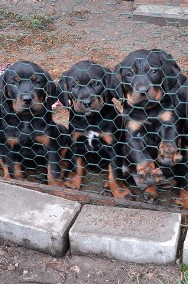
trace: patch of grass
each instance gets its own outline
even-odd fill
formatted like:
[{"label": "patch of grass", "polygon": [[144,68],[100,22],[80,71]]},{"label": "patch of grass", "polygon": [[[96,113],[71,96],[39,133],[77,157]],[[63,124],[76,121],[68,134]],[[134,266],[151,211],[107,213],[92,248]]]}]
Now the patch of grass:
[{"label": "patch of grass", "polygon": [[188,28],[186,27],[181,27],[180,31],[182,36],[188,37]]},{"label": "patch of grass", "polygon": [[33,17],[31,18],[29,23],[32,28],[37,29],[46,29],[49,25],[50,24],[54,21],[51,20],[53,19],[47,16],[43,16],[33,15],[35,16],[31,16]]},{"label": "patch of grass", "polygon": [[182,269],[182,271],[184,275],[184,280],[179,283],[184,284],[188,284],[188,264],[183,264]]},{"label": "patch of grass", "polygon": [[3,19],[9,19],[19,21],[23,19],[23,16],[21,16],[14,12],[2,9],[0,11],[0,18]]},{"label": "patch of grass", "polygon": [[23,16],[11,11],[9,11],[5,9],[0,9],[0,20],[10,20],[20,24],[20,25],[34,29],[48,29],[51,23],[52,25],[53,21],[52,17],[48,16],[42,16],[34,14],[29,17]]}]

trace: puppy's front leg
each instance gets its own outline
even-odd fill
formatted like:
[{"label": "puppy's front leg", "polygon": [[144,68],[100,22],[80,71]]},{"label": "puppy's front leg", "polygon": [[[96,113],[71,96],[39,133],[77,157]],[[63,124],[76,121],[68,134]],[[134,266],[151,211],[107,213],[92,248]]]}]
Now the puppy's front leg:
[{"label": "puppy's front leg", "polygon": [[150,154],[147,149],[147,145],[145,142],[145,136],[147,135],[146,130],[146,128],[143,123],[138,121],[132,120],[130,120],[126,125],[127,132],[126,133],[126,139],[129,149],[132,165],[136,167],[136,176],[135,181],[138,186],[142,188],[145,188],[150,185],[156,184],[165,179],[163,176],[162,171],[158,168],[156,168],[155,164]]},{"label": "puppy's front leg", "polygon": [[77,157],[76,160],[76,173],[72,172],[68,174],[67,181],[65,183],[66,186],[72,188],[74,188],[80,190],[81,186],[83,182],[85,169],[84,167],[85,165],[84,158],[80,157]]},{"label": "puppy's front leg", "polygon": [[173,166],[178,163],[181,162],[182,158],[183,158],[177,146],[178,142],[178,127],[179,125],[178,118],[174,112],[169,110],[167,111],[163,111],[159,116],[159,120],[161,121],[162,125],[159,134],[162,141],[159,145],[158,156],[158,161],[163,164],[166,165]]}]

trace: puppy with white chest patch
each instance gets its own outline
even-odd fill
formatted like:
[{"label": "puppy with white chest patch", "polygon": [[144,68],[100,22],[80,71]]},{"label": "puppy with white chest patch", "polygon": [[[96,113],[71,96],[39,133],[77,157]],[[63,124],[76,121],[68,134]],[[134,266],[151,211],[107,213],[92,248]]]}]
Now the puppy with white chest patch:
[{"label": "puppy with white chest patch", "polygon": [[[108,69],[92,61],[86,60],[73,65],[68,71],[63,74],[59,82],[60,94],[59,99],[65,106],[69,107],[69,132],[73,140],[73,145],[72,150],[76,158],[76,168],[75,173],[69,176],[69,181],[67,182],[67,186],[74,188],[80,189],[83,183],[85,165],[88,165],[91,169],[99,171],[108,171],[109,178],[106,186],[108,186],[115,197],[126,197],[132,194],[122,181],[122,165],[120,149],[117,149],[117,141],[120,141],[122,120],[121,116],[113,103],[111,93],[107,90],[111,77],[111,71]],[[119,179],[113,178],[119,170]],[[114,158],[119,154],[119,159]],[[118,160],[115,165],[114,160]]]}]

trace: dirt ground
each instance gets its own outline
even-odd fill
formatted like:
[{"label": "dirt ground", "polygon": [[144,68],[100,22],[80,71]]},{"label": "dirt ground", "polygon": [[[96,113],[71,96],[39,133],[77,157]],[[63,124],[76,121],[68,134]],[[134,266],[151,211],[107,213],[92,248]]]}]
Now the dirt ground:
[{"label": "dirt ground", "polygon": [[174,265],[147,265],[119,262],[115,260],[108,260],[101,258],[97,258],[93,256],[71,256],[69,251],[65,257],[57,258],[36,252],[17,246],[5,241],[0,240],[0,284],[18,284],[22,283],[33,284],[65,284],[91,284],[95,283],[99,284],[103,284],[107,283],[112,284],[178,284],[183,277],[178,264]]},{"label": "dirt ground", "polygon": [[[2,0],[0,4],[0,64],[11,63],[24,59],[33,61],[40,65],[51,73],[54,79],[58,79],[62,73],[75,63],[84,59],[93,60],[111,69],[131,51],[142,48],[146,49],[161,48],[171,53],[184,71],[188,73],[188,59],[187,55],[188,39],[188,31],[186,27],[166,25],[162,26],[136,21],[132,17],[132,13],[136,6],[134,1],[108,0],[103,1],[97,0],[6,0]],[[74,283],[111,283],[116,284],[151,283],[174,284],[179,283],[183,276],[179,264],[164,266],[131,264],[91,257],[71,256],[68,252],[65,257],[56,258],[25,249],[0,239],[0,284],[35,283],[51,284]],[[64,108],[54,114],[56,121],[67,124],[67,112]],[[95,178],[92,184],[96,184]]]},{"label": "dirt ground", "polygon": [[147,49],[154,48],[161,48],[171,53],[179,62],[181,67],[186,70],[188,68],[187,47],[187,27],[179,27],[169,26],[168,23],[164,26],[159,26],[138,21],[134,21],[132,17],[132,13],[135,8],[134,1],[108,0],[104,1],[96,0],[67,0],[63,1],[59,0],[3,0],[0,4],[1,13],[0,16],[0,38],[1,50],[0,52],[2,63],[13,62],[19,59],[26,59],[31,60],[39,64],[46,69],[57,79],[63,71],[67,70],[72,64],[84,59],[90,59],[112,68],[126,56],[132,50],[143,48]]}]

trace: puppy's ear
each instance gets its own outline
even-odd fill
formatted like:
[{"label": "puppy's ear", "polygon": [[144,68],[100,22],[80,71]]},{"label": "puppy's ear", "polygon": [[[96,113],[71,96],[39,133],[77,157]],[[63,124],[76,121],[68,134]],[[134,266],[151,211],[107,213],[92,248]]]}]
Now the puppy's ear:
[{"label": "puppy's ear", "polygon": [[183,74],[180,68],[173,57],[172,56],[172,55],[162,50],[158,50],[156,49],[151,51],[157,53],[158,56],[161,63],[161,69],[163,73],[165,78],[163,82],[163,91],[167,93],[172,91],[173,88],[174,92],[176,90],[178,90],[181,85],[186,81],[186,77]]},{"label": "puppy's ear", "polygon": [[70,106],[70,100],[69,96],[67,83],[68,79],[68,73],[63,73],[63,74],[58,83],[58,98],[61,103],[65,106],[67,107]]},{"label": "puppy's ear", "polygon": [[7,99],[6,90],[5,85],[6,87],[5,74],[4,72],[0,77],[0,116],[1,116],[3,112],[4,114],[4,108],[6,104],[6,109],[9,109],[9,104]]},{"label": "puppy's ear", "polygon": [[165,78],[163,84],[163,88],[166,93],[176,93],[182,85],[183,85],[187,78],[182,72],[183,71],[179,70],[179,66],[178,68],[173,65],[172,65],[168,67],[170,68],[164,68]]},{"label": "puppy's ear", "polygon": [[171,92],[175,92],[183,85],[186,80],[186,77],[182,72],[179,67],[176,63],[177,62],[172,62],[172,64],[169,60],[169,62],[165,63],[163,67],[163,71],[165,75],[165,78],[163,84],[163,88],[166,93]]},{"label": "puppy's ear", "polygon": [[3,99],[5,96],[5,84],[4,75],[3,73],[0,77],[0,103],[2,103]]},{"label": "puppy's ear", "polygon": [[111,102],[113,98],[113,96],[110,90],[109,89],[110,84],[111,80],[112,71],[109,69],[105,67],[103,67],[104,75],[103,81],[105,88],[105,102],[107,103],[111,103]]},{"label": "puppy's ear", "polygon": [[104,81],[105,87],[108,87],[110,84],[111,79],[112,71],[106,67],[102,67],[104,72]]},{"label": "puppy's ear", "polygon": [[109,83],[110,92],[111,92],[113,97],[119,100],[122,100],[124,97],[124,95],[122,83],[122,63],[119,63],[119,64],[115,66],[114,71],[112,72],[110,84]]},{"label": "puppy's ear", "polygon": [[57,85],[56,83],[52,78],[48,72],[45,72],[44,74],[47,79],[46,91],[47,93],[47,101],[50,107],[57,101]]},{"label": "puppy's ear", "polygon": [[1,74],[0,77],[0,92],[2,92],[4,88],[4,74]]}]

